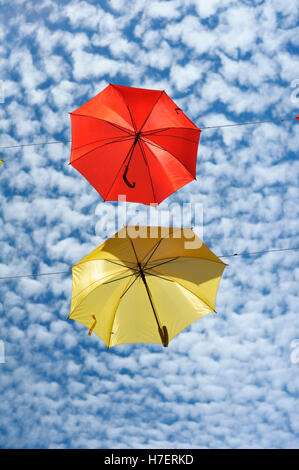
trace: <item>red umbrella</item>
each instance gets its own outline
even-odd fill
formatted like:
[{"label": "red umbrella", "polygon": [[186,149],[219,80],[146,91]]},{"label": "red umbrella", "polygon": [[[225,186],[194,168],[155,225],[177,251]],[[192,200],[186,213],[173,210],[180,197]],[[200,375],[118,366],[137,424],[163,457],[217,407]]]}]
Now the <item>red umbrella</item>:
[{"label": "red umbrella", "polygon": [[109,84],[105,89],[89,101],[71,113],[72,137],[72,146],[70,163],[89,181],[105,200],[116,201],[119,195],[125,195],[127,201],[146,204],[159,203],[175,191],[196,178],[196,160],[200,131],[164,91],[144,89]]}]

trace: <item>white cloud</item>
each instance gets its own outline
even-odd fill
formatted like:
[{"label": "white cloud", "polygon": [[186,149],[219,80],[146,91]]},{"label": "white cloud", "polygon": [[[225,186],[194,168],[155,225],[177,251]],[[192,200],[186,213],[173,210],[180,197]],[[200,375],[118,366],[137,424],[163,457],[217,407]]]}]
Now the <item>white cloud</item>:
[{"label": "white cloud", "polygon": [[219,8],[225,8],[229,7],[236,2],[229,0],[223,0],[225,1],[217,0],[211,0],[208,2],[204,0],[190,0],[190,3],[194,5],[198,13],[199,17],[204,19],[210,16],[215,14]]},{"label": "white cloud", "polygon": [[181,14],[179,10],[178,9],[179,3],[175,0],[171,0],[169,1],[155,1],[148,3],[147,7],[146,12],[150,17],[157,18],[166,18],[167,20],[171,19],[175,19],[181,16]]},{"label": "white cloud", "polygon": [[76,80],[87,79],[91,77],[101,77],[106,74],[108,74],[113,77],[122,70],[122,64],[118,61],[107,58],[105,56],[98,54],[92,54],[81,50],[73,52],[73,56],[74,64],[73,74]]},{"label": "white cloud", "polygon": [[176,87],[179,91],[183,92],[191,86],[189,85],[195,85],[200,83],[203,74],[208,71],[209,67],[209,63],[207,62],[203,64],[197,60],[193,62],[188,64],[184,66],[180,65],[175,65],[171,68],[170,73],[170,77],[173,83],[174,82]]}]

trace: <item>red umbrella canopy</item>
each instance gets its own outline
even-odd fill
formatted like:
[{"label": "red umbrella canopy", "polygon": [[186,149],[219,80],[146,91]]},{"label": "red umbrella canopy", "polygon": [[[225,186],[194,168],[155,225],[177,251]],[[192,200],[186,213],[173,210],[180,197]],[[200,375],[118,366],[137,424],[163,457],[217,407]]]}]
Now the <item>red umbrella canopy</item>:
[{"label": "red umbrella canopy", "polygon": [[102,92],[71,113],[72,141],[70,164],[78,170],[94,187],[106,201],[116,201],[120,195],[125,195],[127,201],[146,204],[158,204],[178,189],[196,178],[196,160],[200,131],[164,91],[136,88],[109,84]]}]

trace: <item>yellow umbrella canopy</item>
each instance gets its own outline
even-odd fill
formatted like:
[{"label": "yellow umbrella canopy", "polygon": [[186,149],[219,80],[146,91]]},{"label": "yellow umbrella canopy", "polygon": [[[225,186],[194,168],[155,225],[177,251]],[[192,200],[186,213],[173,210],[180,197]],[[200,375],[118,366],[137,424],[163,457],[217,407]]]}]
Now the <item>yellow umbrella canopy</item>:
[{"label": "yellow umbrella canopy", "polygon": [[215,311],[216,296],[220,280],[226,265],[195,235],[191,228],[142,227],[126,226],[72,267],[72,297],[69,318],[78,321],[100,337],[109,348],[118,344],[139,343],[159,343],[165,346],[182,330],[195,321],[207,314]]}]

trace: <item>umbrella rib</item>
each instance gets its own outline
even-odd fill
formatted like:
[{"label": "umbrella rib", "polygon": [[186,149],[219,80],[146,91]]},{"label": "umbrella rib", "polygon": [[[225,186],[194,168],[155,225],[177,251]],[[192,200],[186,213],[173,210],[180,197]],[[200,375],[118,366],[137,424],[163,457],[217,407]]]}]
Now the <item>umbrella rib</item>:
[{"label": "umbrella rib", "polygon": [[185,289],[189,292],[190,292],[197,297],[210,308],[213,310],[211,311],[215,311],[215,309],[205,300],[199,295],[195,294],[189,289],[187,287],[176,280],[170,279],[168,279],[162,276],[152,273],[147,272],[146,274],[151,275],[153,275],[167,281],[172,282],[179,285]]},{"label": "umbrella rib", "polygon": [[196,127],[195,128],[189,127],[175,126],[162,128],[150,130],[143,133],[141,133],[145,136],[158,133],[161,132],[163,132],[167,130],[173,129],[177,130],[178,129],[192,131],[197,131],[201,132],[201,130],[200,129]]},{"label": "umbrella rib", "polygon": [[[213,311],[215,311],[215,308],[210,305],[208,301],[204,299],[199,295],[195,294],[188,288],[177,280],[173,280],[172,281],[173,282],[179,285],[196,296],[204,303]],[[151,268],[147,268],[149,269],[152,269],[156,267],[162,265],[160,264],[161,265],[156,265]],[[172,279],[168,279],[164,278],[161,276],[158,276],[163,278],[163,279],[171,281]],[[146,274],[152,274],[147,271],[146,270]],[[208,261],[212,261],[213,263],[213,260],[206,260]],[[180,258],[182,257],[177,257],[177,259]],[[202,259],[204,258],[200,258],[198,259]],[[171,260],[169,261],[174,261],[172,260]],[[165,263],[164,263],[162,264],[167,264]]]},{"label": "umbrella rib", "polygon": [[124,264],[119,263],[113,260],[108,259],[104,258],[93,258],[95,259],[91,259],[77,263],[77,265],[79,265],[94,261],[105,261],[118,265],[127,269],[135,270],[136,271],[137,269]]},{"label": "umbrella rib", "polygon": [[[193,140],[189,139],[185,137],[183,137],[176,135],[164,134],[160,134],[160,136],[157,132],[157,134],[150,134],[159,137],[169,137],[176,138],[180,140],[184,140],[192,143],[197,144],[197,142]],[[150,138],[146,135],[141,136],[147,138],[148,138],[149,141],[152,142]]]},{"label": "umbrella rib", "polygon": [[166,127],[168,128],[161,128],[147,131],[142,133],[142,136],[148,137],[146,136],[154,134],[161,132],[172,129],[171,127]]},{"label": "umbrella rib", "polygon": [[[162,240],[166,239],[166,237],[162,237],[146,255],[145,257],[149,255],[147,254],[151,253],[150,258],[149,258],[143,266],[143,269],[145,269],[145,267],[148,263],[152,257],[154,253],[158,247]],[[152,269],[163,264],[173,261],[180,258],[187,258],[183,256],[177,256],[177,257],[167,260],[146,269]],[[218,260],[213,260],[206,258],[197,258],[195,259],[200,259],[208,261],[217,263],[218,264],[226,264],[221,261],[222,260],[216,261]],[[179,227],[172,232],[172,234],[177,230],[181,230],[181,228]],[[151,252],[151,250],[155,250],[152,253]],[[190,258],[193,259],[195,258]]]},{"label": "umbrella rib", "polygon": [[133,117],[130,109],[123,96],[119,90],[114,86],[116,85],[110,84],[117,92],[120,96],[122,100],[127,108],[132,122],[133,128],[134,126],[135,131],[137,131],[137,127],[133,119]]},{"label": "umbrella rib", "polygon": [[149,113],[140,129],[140,133],[141,132],[144,126],[148,120],[153,110],[157,104],[163,93],[165,93],[163,89],[160,94],[153,106]]},{"label": "umbrella rib", "polygon": [[[167,238],[166,236],[163,237],[161,237],[156,244],[156,245],[153,246],[145,256],[143,259],[143,260],[151,253],[150,257],[143,266],[143,270],[148,263],[156,250],[161,242]],[[172,232],[172,235],[175,231],[180,230],[181,230],[180,226],[179,228],[174,229]],[[151,250],[155,250],[152,253]]]},{"label": "umbrella rib", "polygon": [[219,261],[210,259],[209,258],[195,257],[178,256],[176,257],[166,261],[150,267],[146,269],[151,269],[161,265],[161,264],[165,264],[171,261],[173,261],[177,259],[185,259],[202,260],[227,266],[227,264],[220,260]]},{"label": "umbrella rib", "polygon": [[140,275],[140,274],[141,273],[137,274],[135,278],[131,284],[127,287],[125,291],[121,296],[120,298],[123,298],[124,296],[133,285]]},{"label": "umbrella rib", "polygon": [[[106,276],[105,276],[100,280],[99,279],[93,282],[83,289],[76,295],[71,298],[74,299],[76,298],[86,290],[92,285],[106,278],[110,276],[110,274]],[[76,307],[70,312],[69,316],[73,313],[76,308],[85,300],[83,298]],[[96,289],[100,287],[106,283],[102,283],[94,288],[92,290],[90,293],[94,291]],[[134,272],[132,275],[135,274]]]},{"label": "umbrella rib", "polygon": [[146,266],[159,246],[163,239],[164,238],[161,238],[152,249],[153,249],[153,250],[150,256],[143,266],[143,268],[144,270]]},{"label": "umbrella rib", "polygon": [[152,273],[148,271],[147,270],[146,274],[152,276],[157,277],[163,280],[165,280],[171,282],[175,282],[174,280],[170,279],[167,278],[162,276],[155,273]]},{"label": "umbrella rib", "polygon": [[99,120],[107,123],[114,127],[115,127],[120,130],[129,134],[129,135],[133,135],[131,131],[126,128],[123,127],[104,119],[94,116],[83,114],[79,114],[69,113],[73,116],[87,117],[93,119]]},{"label": "umbrella rib", "polygon": [[119,277],[121,278],[113,279],[102,284],[100,285],[106,285],[111,283],[114,282],[130,277],[135,275],[136,274],[135,272],[130,274],[129,274],[125,276]]},{"label": "umbrella rib", "polygon": [[[174,158],[189,174],[192,178],[192,179],[196,179],[186,167],[173,153],[168,150],[167,150],[160,146],[151,142],[146,142],[147,146],[152,145],[166,152]],[[159,164],[161,164],[159,160],[152,150],[149,147],[149,150],[152,154],[157,161],[158,159]]]},{"label": "umbrella rib", "polygon": [[[110,343],[112,334],[112,330],[114,323],[118,308],[119,308],[120,303],[122,299],[122,295],[121,295],[118,302],[117,302],[113,315],[113,319],[111,324],[109,340],[107,346],[109,350],[110,347]],[[124,293],[128,286],[130,281],[126,284],[126,285],[123,292]]]},{"label": "umbrella rib", "polygon": [[118,176],[123,167],[131,152],[134,147],[134,141],[128,152],[119,169],[106,195],[104,199],[103,197],[104,201],[106,201],[112,188],[113,187]]},{"label": "umbrella rib", "polygon": [[198,295],[193,292],[188,288],[176,280],[174,281],[172,281],[182,287],[199,299],[206,305],[214,312],[215,312],[215,308],[213,307],[205,300],[199,295]]},{"label": "umbrella rib", "polygon": [[114,140],[112,139],[116,139],[116,141],[121,141],[121,142],[129,140],[134,137],[132,136],[124,136],[124,137],[120,139],[120,136],[116,137],[113,137],[105,138],[90,142],[87,143],[79,146],[77,147],[73,147],[72,150],[77,150],[86,146],[103,141],[111,141],[107,143],[114,143]]},{"label": "umbrella rib", "polygon": [[133,271],[138,271],[137,269],[126,265],[121,264],[111,260],[105,259],[105,261],[107,261],[117,265],[122,266],[128,269],[135,270]]},{"label": "umbrella rib", "polygon": [[136,256],[137,266],[139,262],[137,255],[132,239],[129,237],[128,237],[129,239],[134,252],[135,258]]},{"label": "umbrella rib", "polygon": [[180,259],[179,255],[178,257],[175,257],[166,261],[160,263],[150,267],[145,270],[146,271],[150,269],[152,269],[158,266],[163,265],[178,259],[179,257]]},{"label": "umbrella rib", "polygon": [[89,151],[85,153],[79,157],[71,161],[70,164],[72,164],[77,161],[84,157],[85,157],[89,154],[98,149],[108,145],[123,142],[128,140],[130,139],[119,139],[121,140],[110,142],[106,142],[105,144],[96,146],[96,147]]},{"label": "umbrella rib", "polygon": [[154,201],[155,204],[156,202],[156,198],[155,194],[154,187],[151,175],[150,170],[147,159],[146,158],[144,150],[141,142],[139,140],[138,143],[141,150],[143,158],[147,167],[149,176],[150,178],[152,190]]}]

